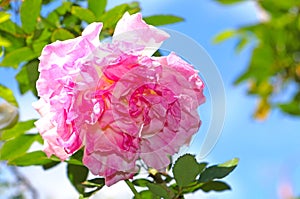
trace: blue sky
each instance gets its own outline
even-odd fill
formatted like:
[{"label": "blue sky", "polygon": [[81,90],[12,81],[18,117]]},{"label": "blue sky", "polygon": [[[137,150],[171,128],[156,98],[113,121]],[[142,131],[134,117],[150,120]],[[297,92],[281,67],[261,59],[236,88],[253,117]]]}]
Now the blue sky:
[{"label": "blue sky", "polygon": [[[226,180],[232,187],[232,191],[214,194],[214,193],[205,194],[205,198],[214,198],[253,199],[278,198],[277,190],[281,182],[290,181],[294,186],[295,194],[300,195],[300,182],[296,180],[300,178],[299,143],[299,135],[300,119],[293,118],[282,114],[275,110],[266,121],[262,122],[255,121],[251,116],[257,102],[255,98],[246,96],[246,85],[236,87],[232,84],[234,80],[245,68],[250,58],[252,45],[248,46],[241,54],[234,53],[234,47],[237,41],[233,39],[218,45],[211,44],[213,36],[226,29],[257,22],[257,14],[254,4],[249,2],[233,6],[222,6],[210,0],[195,1],[191,0],[155,0],[147,1],[141,1],[142,12],[144,16],[156,14],[172,14],[182,16],[186,21],[177,24],[165,26],[166,28],[176,30],[194,39],[206,50],[219,69],[224,82],[226,93],[226,114],[224,128],[217,144],[205,160],[214,163],[220,163],[234,157],[240,158],[240,163],[237,168]],[[51,171],[44,172],[38,168],[30,167],[22,170],[32,176],[33,184],[41,186],[41,195],[46,198],[69,198],[73,198],[77,195],[68,184],[65,176],[61,177],[65,172],[63,167],[56,168]],[[210,113],[201,112],[203,126],[188,150],[197,154],[209,122]],[[35,100],[32,95],[28,94],[24,96],[17,96],[22,106],[21,113],[21,119],[38,117],[29,104]],[[16,90],[16,86],[13,79],[15,71],[8,69],[0,69],[0,82]],[[100,193],[97,198],[109,198],[108,194],[113,194],[121,189],[125,193],[129,193],[122,183]],[[127,1],[110,0],[109,7]],[[201,192],[188,198],[200,198]],[[68,191],[62,191],[61,187]]]}]

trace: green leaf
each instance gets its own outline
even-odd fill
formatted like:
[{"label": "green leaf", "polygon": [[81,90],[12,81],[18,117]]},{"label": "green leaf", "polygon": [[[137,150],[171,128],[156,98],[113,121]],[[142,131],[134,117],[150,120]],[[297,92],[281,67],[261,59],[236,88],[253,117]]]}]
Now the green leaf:
[{"label": "green leaf", "polygon": [[41,0],[26,0],[21,4],[20,13],[20,14],[22,25],[23,28],[26,33],[30,33],[34,31],[37,21],[37,19],[39,16],[41,8]]},{"label": "green leaf", "polygon": [[105,179],[103,178],[97,178],[89,180],[82,182],[82,184],[83,186],[89,188],[95,188],[93,187],[102,188],[105,184]]},{"label": "green leaf", "polygon": [[52,33],[51,40],[53,42],[57,40],[61,40],[61,41],[74,38],[75,37],[72,33],[65,29],[60,28],[58,29],[57,29]]},{"label": "green leaf", "polygon": [[16,24],[9,19],[10,20],[7,20],[2,23],[1,22],[0,29],[0,30],[4,31],[15,36],[17,36],[16,34],[18,33],[18,36],[21,36],[20,34],[24,33],[23,32],[23,31],[20,27],[16,26],[18,25]]},{"label": "green leaf", "polygon": [[147,186],[151,192],[155,195],[156,195],[165,199],[171,199],[171,197],[166,189],[167,188],[162,185],[163,184],[148,183]]},{"label": "green leaf", "polygon": [[50,169],[56,166],[62,162],[56,161],[51,160],[51,162],[42,164],[43,169],[46,170]]},{"label": "green leaf", "polygon": [[67,12],[70,12],[72,4],[71,2],[63,2],[62,5],[55,9],[56,12],[61,16],[65,15]]},{"label": "green leaf", "polygon": [[216,36],[215,37],[214,36],[213,43],[217,44],[223,42],[228,39],[231,38],[236,35],[236,30],[235,30],[229,29],[231,30],[226,30],[222,32]]},{"label": "green leaf", "polygon": [[33,59],[39,56],[39,54],[34,52],[31,48],[27,47],[23,47],[9,53],[5,55],[1,63],[0,62],[0,66],[5,66],[17,68],[20,63],[24,61],[28,61]]},{"label": "green leaf", "polygon": [[18,82],[19,89],[21,93],[21,94],[25,94],[26,92],[30,90],[37,96],[36,83],[37,80],[39,76],[38,67],[39,61],[35,59],[36,60],[33,60],[24,65],[17,75],[15,77]]},{"label": "green leaf", "polygon": [[81,166],[77,165],[68,164],[67,169],[67,174],[68,178],[76,190],[80,193],[84,193],[84,187],[82,185],[83,182],[86,181],[88,175],[88,171],[89,171],[85,166]]},{"label": "green leaf", "polygon": [[4,100],[13,105],[16,107],[18,107],[18,104],[14,96],[14,94],[12,90],[0,84],[0,98],[4,99]]},{"label": "green leaf", "polygon": [[11,46],[11,44],[10,40],[9,40],[4,37],[3,38],[0,34],[0,45],[2,49],[2,45],[3,47],[7,47]]},{"label": "green leaf", "polygon": [[178,186],[182,187],[187,186],[195,180],[200,171],[200,167],[196,160],[194,156],[190,154],[186,154],[186,155],[181,156],[175,163],[173,170],[174,177],[178,185]]},{"label": "green leaf", "polygon": [[[151,191],[147,190],[142,190],[144,191],[139,192],[139,196],[140,195],[142,199],[159,199],[162,198],[158,196],[153,194]],[[137,197],[132,198],[135,199],[137,199]]]},{"label": "green leaf", "polygon": [[27,153],[14,159],[8,161],[9,166],[10,165],[19,166],[24,166],[41,165],[46,165],[53,162],[51,159],[49,159],[43,151],[36,151],[28,153]]},{"label": "green leaf", "polygon": [[107,3],[107,0],[88,0],[88,9],[92,11],[97,19],[98,18],[104,13]]},{"label": "green leaf", "polygon": [[238,3],[238,2],[242,2],[244,0],[216,0],[214,1],[218,1],[218,2],[226,5]]},{"label": "green leaf", "polygon": [[137,2],[133,2],[129,4],[122,4],[115,7],[109,10],[102,15],[101,16],[98,21],[102,21],[104,25],[103,28],[106,29],[114,29],[114,28],[119,20],[127,10],[130,14],[132,14],[138,12],[140,9],[139,5]]},{"label": "green leaf", "polygon": [[147,187],[147,184],[152,182],[146,179],[135,179],[137,180],[133,180],[132,183],[136,186],[143,187]]},{"label": "green leaf", "polygon": [[0,152],[0,159],[3,160],[11,160],[24,154],[25,154],[28,149],[29,149],[33,142],[39,139],[40,135],[38,134],[28,134],[24,135],[21,135],[11,140],[7,141],[3,144],[1,149]]},{"label": "green leaf", "polygon": [[72,6],[71,11],[72,14],[82,20],[88,23],[92,23],[92,22],[96,21],[96,18],[93,12],[87,9],[77,6]]},{"label": "green leaf", "polygon": [[151,25],[158,26],[170,24],[176,23],[184,21],[184,19],[180,17],[172,15],[156,15],[152,16],[146,17],[143,18],[146,23]]},{"label": "green leaf", "polygon": [[27,121],[21,121],[16,124],[13,128],[6,130],[3,131],[1,135],[1,140],[7,140],[15,138],[34,128],[34,122],[37,120],[29,120]]},{"label": "green leaf", "polygon": [[236,52],[239,53],[242,51],[249,42],[248,38],[247,37],[243,37],[241,38],[240,38],[235,48]]},{"label": "green leaf", "polygon": [[220,181],[211,181],[209,182],[208,182],[201,186],[201,188],[204,192],[215,191],[220,191],[231,190],[230,186],[224,182]]},{"label": "green leaf", "polygon": [[222,164],[212,166],[205,169],[201,174],[199,180],[199,182],[208,182],[213,180],[214,179],[220,179],[225,177],[235,169],[237,165],[239,160],[236,158],[233,159]]},{"label": "green leaf", "polygon": [[10,20],[10,14],[5,12],[0,12],[0,23],[2,23],[8,20],[9,18]]},{"label": "green leaf", "polygon": [[300,116],[300,102],[298,101],[291,101],[291,102],[283,104],[283,103],[278,105],[278,106],[282,111],[291,115],[298,116]]}]

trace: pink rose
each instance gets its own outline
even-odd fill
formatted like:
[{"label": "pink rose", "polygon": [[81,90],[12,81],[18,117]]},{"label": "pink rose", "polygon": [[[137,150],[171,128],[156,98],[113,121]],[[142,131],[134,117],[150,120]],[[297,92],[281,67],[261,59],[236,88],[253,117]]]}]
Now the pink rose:
[{"label": "pink rose", "polygon": [[[126,12],[118,23],[111,43],[100,43],[96,39],[103,24],[95,23],[88,26],[81,37],[71,40],[51,44],[44,49],[41,57],[40,70],[41,74],[37,84],[41,106],[34,106],[38,111],[49,106],[47,113],[41,113],[42,117],[36,124],[45,141],[47,155],[55,154],[63,160],[80,148],[84,145],[85,149],[83,162],[93,174],[105,177],[106,185],[110,186],[120,180],[131,178],[138,170],[136,160],[142,160],[147,166],[162,170],[169,164],[169,157],[179,151],[181,146],[188,145],[192,137],[198,130],[200,126],[200,121],[197,109],[205,100],[203,93],[204,84],[192,66],[173,53],[165,57],[150,57],[168,37],[167,33],[145,23],[142,19],[141,14],[130,15]],[[63,51],[58,48],[62,45],[71,45]]]}]

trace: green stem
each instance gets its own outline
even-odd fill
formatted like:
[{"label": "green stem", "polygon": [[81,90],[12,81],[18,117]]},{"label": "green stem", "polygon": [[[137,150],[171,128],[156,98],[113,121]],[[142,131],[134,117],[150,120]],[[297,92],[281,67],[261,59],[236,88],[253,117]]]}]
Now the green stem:
[{"label": "green stem", "polygon": [[126,183],[133,193],[136,199],[142,199],[141,195],[138,193],[134,186],[132,182],[131,183],[128,179],[124,181],[126,182]]}]

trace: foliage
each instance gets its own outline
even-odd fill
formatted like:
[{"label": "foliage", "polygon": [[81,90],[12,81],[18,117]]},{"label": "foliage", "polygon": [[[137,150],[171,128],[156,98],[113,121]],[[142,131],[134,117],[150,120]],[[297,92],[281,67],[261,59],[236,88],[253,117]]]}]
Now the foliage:
[{"label": "foliage", "polygon": [[[236,79],[235,84],[237,85],[245,82],[249,83],[248,94],[257,96],[259,100],[254,116],[258,119],[265,119],[271,109],[278,108],[285,113],[294,116],[300,116],[300,56],[299,52],[300,48],[300,43],[298,38],[300,31],[300,15],[299,11],[300,5],[300,0],[281,1],[265,0],[256,1],[258,15],[264,16],[257,24],[245,26],[232,30],[227,30],[219,34],[214,40],[217,43],[233,37],[239,39],[235,49],[240,52],[249,42],[254,41],[257,43],[253,51],[251,59],[246,70]],[[224,5],[243,2],[242,0],[216,0]],[[282,98],[286,95],[289,95],[288,99]],[[287,90],[293,90],[288,94]]]},{"label": "foliage", "polygon": [[[44,46],[57,40],[64,40],[74,38],[80,35],[85,25],[95,21],[100,21],[104,23],[103,31],[101,31],[100,40],[113,35],[115,25],[122,15],[127,11],[132,14],[140,11],[140,6],[138,2],[125,3],[108,10],[106,8],[107,0],[88,0],[87,3],[79,0],[75,1],[64,1],[45,16],[44,9],[50,7],[51,3],[61,1],[49,0],[24,0],[18,8],[9,1],[0,1],[0,57],[0,67],[9,67],[19,71],[15,78],[21,94],[32,92],[37,98],[37,92],[35,87],[35,83],[39,75],[38,68],[39,61],[38,59]],[[160,172],[150,169],[149,174],[152,180],[144,179],[137,179],[126,182],[135,194],[135,198],[182,198],[183,194],[190,193],[200,190],[207,192],[212,191],[221,191],[230,189],[229,185],[219,180],[229,174],[236,166],[238,160],[233,160],[229,163],[207,167],[207,163],[198,163],[192,155],[185,155],[178,159],[173,168],[173,177],[169,174]],[[0,129],[0,141],[1,145],[0,154],[0,161],[6,161],[8,165],[21,166],[28,166],[35,165],[42,166],[45,170],[53,167],[61,163],[60,159],[54,156],[48,158],[43,151],[32,151],[31,146],[35,143],[42,144],[43,141],[40,135],[34,129],[34,120],[20,121],[15,125],[8,129]],[[65,162],[67,165],[67,176],[74,187],[80,194],[80,198],[87,198],[99,190],[104,186],[103,178],[87,179],[89,170],[82,164],[82,151],[80,150]],[[150,24],[155,25],[164,25],[179,22],[183,20],[181,17],[170,15],[158,15],[154,16],[145,17],[145,21]],[[11,89],[0,85],[0,97],[18,108],[18,104]],[[135,186],[144,188],[139,192],[135,191]]]}]

